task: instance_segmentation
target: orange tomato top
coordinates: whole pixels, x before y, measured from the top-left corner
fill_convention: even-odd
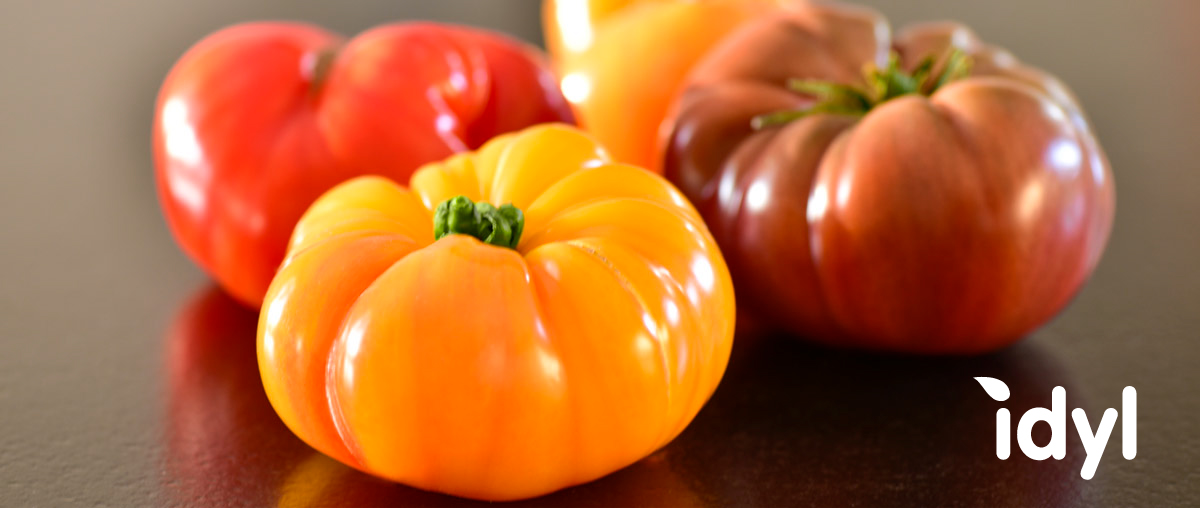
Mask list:
[[[783,3],[795,3],[801,0],[546,0],[543,5],[543,21],[546,43],[561,78],[560,85],[565,96],[575,109],[577,120],[610,150],[616,160],[661,172],[656,146],[662,121],[691,67],[728,33],[746,21]]]
[[[548,125],[497,138],[477,151],[424,167],[413,176],[410,190],[379,177],[361,177],[338,186],[316,201],[296,227],[287,256],[266,297],[259,325],[259,361],[266,392],[282,420],[299,436],[320,451],[363,471],[421,488],[477,499],[502,500],[532,497],[603,476],[653,452],[680,433],[715,389],[728,361],[734,325],[734,299],[727,267],[701,218],[676,189],[660,177],[636,167],[613,163],[592,138],[568,126]],[[525,213],[524,230],[515,249],[485,244],[474,237],[455,233],[434,241],[434,209],[455,195],[500,206],[509,202]]]

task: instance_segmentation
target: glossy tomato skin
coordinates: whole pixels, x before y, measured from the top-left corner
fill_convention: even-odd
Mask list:
[[[921,353],[976,353],[997,349],[1018,340],[1061,310],[1093,271],[1105,246],[1114,213],[1114,192],[1109,165],[1075,99],[1057,79],[1022,64],[1006,52],[980,42],[967,28],[950,23],[912,26],[893,39],[886,21],[870,10],[836,6],[813,6],[762,19],[732,35],[697,66],[662,142],[667,177],[675,181],[706,218],[730,264],[745,309],[770,318],[775,324],[805,337],[837,345]],[[813,100],[783,87],[789,77],[860,85],[864,64],[884,65],[893,49],[909,69],[927,55],[946,55],[953,45],[967,53],[974,62],[973,75],[940,88],[930,97],[910,95],[884,102],[862,117],[818,113],[779,127],[752,130],[751,119],[760,114],[807,107]]]
[[[735,309],[729,272],[701,217],[667,180],[639,168],[614,163],[590,137],[568,126],[550,124],[499,137],[477,151],[427,166],[413,175],[411,191],[381,177],[362,177],[342,184],[318,199],[297,225],[287,258],[267,294],[259,324],[259,363],[266,391],[279,416],[298,436],[322,452],[363,471],[417,487],[476,499],[503,500],[533,497],[603,476],[649,455],[680,433],[715,389],[730,355]],[[433,240],[433,211],[439,203],[459,195],[497,205],[511,203],[525,213],[524,231],[516,250],[489,245],[457,233]]]
[[[562,89],[573,105],[583,127],[596,136],[618,161],[662,172],[655,145],[664,116],[692,66],[728,33],[753,18],[783,5],[798,4],[801,0],[601,0],[544,0],[543,21],[546,42],[562,81]]]
[[[300,215],[317,196],[343,180],[359,175],[378,174],[404,182],[419,165],[476,147],[497,134],[544,122],[572,121],[572,114],[544,62],[534,49],[500,35],[473,29],[427,23],[390,24],[373,29],[347,41],[317,27],[295,23],[253,23],[229,27],[204,39],[186,53],[167,76],[159,95],[152,134],[159,199],[171,230],[182,249],[242,303],[257,307],[284,254],[289,236]]]

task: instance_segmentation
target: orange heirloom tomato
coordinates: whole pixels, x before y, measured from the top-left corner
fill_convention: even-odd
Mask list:
[[[547,47],[562,78],[560,84],[564,94],[574,107],[578,121],[598,138],[617,160],[661,172],[656,147],[660,126],[674,97],[692,66],[728,33],[746,21],[783,3],[800,3],[794,0],[546,0],[543,4],[543,23]]]
[[[728,269],[700,216],[669,182],[640,168],[614,163],[591,137],[565,125],[546,125],[497,138],[475,151],[420,168],[407,189],[381,177],[361,177],[336,187],[317,200],[298,223],[286,259],[267,293],[259,323],[259,364],[268,397],[283,421],[312,447],[360,470],[420,488],[489,501],[528,498],[598,478],[647,456],[679,434],[713,392],[726,367],[732,340],[735,306]]]

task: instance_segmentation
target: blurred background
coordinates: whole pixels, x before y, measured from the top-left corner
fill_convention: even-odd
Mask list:
[[[544,505],[736,506],[827,505],[1185,505],[1200,502],[1200,373],[1200,198],[1200,99],[1195,90],[1200,80],[1200,3],[1193,0],[868,1],[898,24],[925,19],[956,19],[972,25],[984,38],[1061,77],[1078,94],[1113,164],[1118,198],[1116,225],[1105,257],[1088,287],[1058,319],[1013,349],[962,361],[866,355],[824,350],[785,340],[739,345],[729,377],[691,428],[665,450],[609,478],[538,501]],[[0,506],[337,506],[459,504],[454,500],[375,481],[318,455],[291,436],[266,405],[253,363],[254,315],[227,301],[173,244],[155,201],[149,130],[158,86],[177,57],[206,34],[232,23],[262,19],[306,20],[349,35],[380,23],[405,19],[443,20],[494,28],[540,44],[540,3],[536,0],[340,1],[297,0],[111,1],[5,0],[0,4]],[[970,377],[999,376],[1013,387],[1012,413],[1048,402],[1052,386],[1068,386],[1070,407],[1083,406],[1095,420],[1106,407],[1119,407],[1121,388],[1131,384],[1139,390],[1139,456],[1132,462],[1119,457],[1120,433],[1114,434],[1094,481],[1077,477],[1082,456],[1073,427],[1068,461],[1037,463],[1018,456],[1000,463],[992,451],[994,405]]]

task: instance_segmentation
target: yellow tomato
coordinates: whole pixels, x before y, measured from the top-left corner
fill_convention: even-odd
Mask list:
[[[746,21],[783,3],[796,3],[801,0],[546,0],[543,5],[543,21],[546,43],[561,78],[561,90],[575,108],[578,121],[612,152],[616,160],[661,172],[656,146],[662,121],[692,66],[728,33]]]
[[[714,390],[726,366],[732,340],[735,304],[727,267],[700,216],[669,182],[640,168],[614,163],[592,138],[571,127],[550,124],[494,139],[479,150],[419,169],[408,189],[380,177],[363,177],[334,188],[312,205],[295,229],[288,255],[267,294],[259,324],[259,363],[266,391],[278,414],[295,433],[318,450],[363,471],[417,487],[476,499],[505,500],[536,496],[599,477],[637,461],[666,444],[683,430]]]

